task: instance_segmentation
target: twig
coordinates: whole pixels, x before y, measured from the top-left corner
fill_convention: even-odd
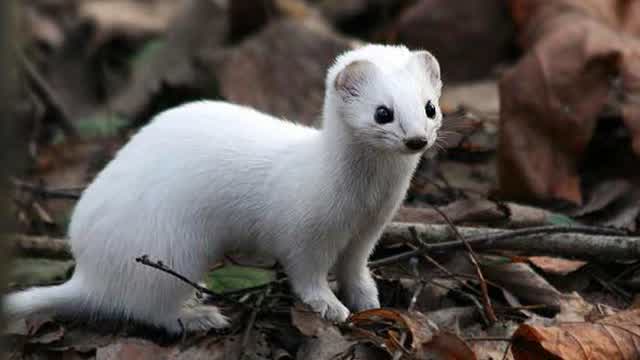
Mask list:
[[[143,255],[140,257],[135,258],[135,261],[144,265],[157,269],[161,271],[169,274],[175,277],[189,285],[201,293],[204,293],[211,296],[215,300],[227,301],[232,303],[241,305],[245,307],[250,307],[249,305],[242,303],[231,298],[223,294],[216,293],[207,288],[200,285],[175,271],[167,266],[161,261],[154,261],[150,260],[148,255]]]
[[[497,323],[497,318],[488,294],[488,290],[486,282],[481,270],[475,253],[467,241],[460,233],[455,225],[451,221],[445,213],[441,211],[438,207],[431,205],[432,208],[442,216],[456,236],[464,245],[467,251],[469,258],[475,269],[476,273],[482,293],[482,299],[485,313],[491,324]],[[413,228],[413,232],[415,232],[415,228]]]
[[[511,349],[513,342],[509,342],[505,348],[505,350],[503,354],[502,360],[506,360],[507,359],[509,354],[509,350]]]
[[[135,258],[135,261],[144,265],[157,269],[161,271],[169,274],[177,278],[191,286],[201,293],[205,293],[214,297],[219,297],[219,294],[216,293],[207,288],[200,285],[192,281],[186,277],[176,272],[167,266],[161,261],[154,261],[150,260],[148,255],[145,254],[140,257]]]
[[[417,261],[416,257],[411,259],[412,270],[415,277],[419,280],[417,285],[414,291],[407,310],[410,312],[414,310],[418,297],[423,290],[425,286],[425,282],[422,280],[417,267]],[[399,341],[399,349],[394,353],[393,360],[397,360],[400,359],[405,351],[403,348],[407,337],[407,331],[403,332]]]
[[[633,297],[630,293],[619,287],[612,282],[610,283],[593,274],[590,275],[604,288],[613,294],[618,296],[626,302],[630,302],[633,298]]]
[[[471,301],[477,310],[482,319],[485,324],[489,324],[489,320],[487,319],[483,310],[483,306],[476,297],[466,292],[459,289],[448,286],[437,282],[434,278],[426,281],[432,285],[433,285],[461,295],[461,296],[465,297]]]
[[[64,107],[53,90],[43,76],[38,71],[36,67],[21,53],[20,59],[21,65],[29,82],[36,93],[46,105],[52,117],[53,121],[57,122],[64,134],[72,138],[78,138],[78,133],[75,127],[71,121]]]
[[[65,199],[72,200],[76,200],[80,198],[80,194],[64,189],[49,189],[45,187],[32,184],[16,179],[12,179],[11,181],[15,187],[19,189],[24,191],[28,191],[37,196],[42,198]]]
[[[619,236],[625,233],[618,230],[598,227],[584,226],[541,226],[510,231],[498,229],[474,228],[457,228],[466,237],[467,243],[477,249],[497,249],[523,251],[541,254],[551,254],[557,256],[590,260],[634,260],[640,258],[640,237]],[[425,245],[417,249],[370,262],[369,267],[375,268],[406,260],[429,251],[445,251],[464,248],[464,243],[458,240],[454,241],[446,241],[451,238],[448,228],[441,225],[409,224],[404,223],[391,223],[387,228],[383,237],[383,241],[392,242],[405,242],[411,239],[410,228],[414,226]],[[606,236],[591,236],[589,235],[608,235]]]
[[[426,252],[421,255],[429,262],[449,277],[453,279],[461,285],[461,286],[466,288],[476,295],[480,295],[480,293],[474,288],[461,279],[459,278],[461,277],[454,274],[436,260],[430,256]],[[410,227],[409,230],[411,234],[413,240],[417,242],[421,247],[423,244],[416,231],[414,227]]]
[[[640,261],[638,261],[633,264],[629,266],[609,281],[611,281],[611,283],[615,283],[617,282],[624,277],[634,272],[639,269],[640,269]]]
[[[11,242],[11,248],[15,250],[19,255],[35,257],[42,257],[58,259],[72,259],[73,257],[71,253],[68,241],[60,239],[41,236],[32,236],[20,234],[15,234],[7,237],[7,240]]]
[[[417,267],[418,261],[417,259],[413,259],[411,260],[416,260],[411,262],[412,267],[412,271],[415,277],[420,280],[418,284],[415,289],[408,307],[407,309],[409,312],[413,311],[418,297],[423,290],[425,285],[425,282],[421,280],[421,276],[420,275]]]
[[[249,345],[250,338],[252,330],[254,326],[257,316],[265,297],[269,294],[270,288],[266,288],[266,290],[258,295],[258,298],[251,312],[247,326],[245,331],[243,335],[241,346],[241,351],[239,355],[239,359],[243,359],[245,356],[245,352]]]

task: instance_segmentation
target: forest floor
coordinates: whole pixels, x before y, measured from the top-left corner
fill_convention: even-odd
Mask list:
[[[403,205],[387,229],[369,263],[380,290],[382,308],[353,314],[344,325],[325,322],[297,301],[274,260],[233,254],[211,268],[196,291],[204,302],[216,303],[233,321],[228,330],[172,338],[132,323],[114,330],[110,323],[89,324],[40,316],[14,322],[2,337],[11,358],[112,359],[535,359],[548,358],[573,359],[636,358],[640,356],[640,235],[638,231],[640,204],[637,128],[640,122],[635,85],[624,77],[639,74],[629,53],[618,50],[632,45],[620,33],[638,34],[637,27],[623,16],[608,22],[590,5],[573,5],[560,14],[586,24],[592,47],[579,48],[583,39],[552,35],[565,30],[514,0],[504,20],[512,33],[505,41],[519,41],[521,50],[510,49],[480,77],[444,56],[440,60],[446,75],[457,80],[444,86],[440,105],[445,115],[444,146],[426,153]],[[246,104],[312,126],[318,126],[326,68],[336,54],[367,41],[413,41],[415,35],[407,30],[422,23],[429,1],[398,1],[390,9],[359,5],[368,1],[309,1],[279,0],[242,8],[248,2],[149,0],[28,0],[23,9],[25,46],[18,65],[24,80],[21,101],[16,106],[27,165],[23,176],[14,177],[13,211],[18,228],[11,240],[17,255],[11,275],[11,289],[63,283],[73,273],[74,261],[64,237],[73,207],[84,188],[132,135],[160,110],[192,99],[215,98]],[[145,257],[139,265],[167,268]],[[622,24],[613,32],[593,24]],[[384,18],[385,26],[371,25],[370,17]],[[566,59],[554,61],[558,47]],[[541,24],[531,36],[532,19]]]

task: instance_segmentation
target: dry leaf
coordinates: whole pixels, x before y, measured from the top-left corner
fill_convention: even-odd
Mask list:
[[[560,258],[551,257],[543,256],[528,256],[528,261],[538,268],[545,272],[545,273],[557,275],[566,275],[575,271],[583,267],[587,263],[583,261],[571,260]]]
[[[168,26],[170,20],[183,5],[181,2],[170,0],[161,0],[138,2],[127,0],[113,0],[107,1],[101,0],[79,1],[79,16],[84,20],[94,23],[97,29],[96,41],[105,41],[114,34],[121,35],[125,34],[134,37],[141,37],[153,35],[158,35],[164,32]]]
[[[637,18],[627,17],[634,1],[616,0],[511,0],[514,17],[523,28],[521,42],[529,50],[515,67],[505,73],[500,83],[501,105],[501,129],[498,156],[499,192],[504,197],[525,200],[547,200],[560,199],[578,204],[583,201],[580,172],[581,165],[590,162],[583,157],[594,134],[599,116],[609,102],[613,80],[618,78],[624,95],[618,107],[624,124],[632,136],[631,144],[636,156],[640,155],[640,103],[633,100],[640,92],[640,41],[629,34],[622,33],[623,29],[637,28],[640,23]]]
[[[423,313],[389,309],[373,309],[354,314],[349,319],[349,323],[353,328],[354,334],[369,340],[386,350],[392,355],[399,351],[406,352],[418,359],[476,359],[475,355],[468,345],[458,336],[451,333],[439,331],[436,326]],[[405,341],[401,342],[403,334],[405,334]]]
[[[297,302],[291,310],[292,323],[304,336],[317,336],[334,326],[331,323],[321,318],[318,313],[314,312],[303,305]]]
[[[527,304],[543,304],[559,312],[562,301],[563,295],[542,277],[530,268],[529,264],[519,263],[502,263],[498,261],[486,261],[490,257],[483,256],[480,264],[485,277],[489,280],[505,288],[520,299]]]
[[[123,339],[96,350],[96,360],[111,360],[120,359],[125,360],[166,359],[171,348],[162,347],[149,341],[137,339]]]
[[[640,310],[636,309],[619,313],[615,315],[593,322],[560,323],[559,325],[550,327],[527,325],[521,325],[514,335],[512,351],[516,360],[542,359],[587,360],[635,359],[640,357]]]
[[[309,125],[315,124],[318,119],[324,98],[324,84],[326,69],[337,55],[354,47],[355,42],[336,33],[314,18],[304,20],[284,19],[269,24],[260,32],[227,53],[216,71],[222,97],[229,101],[254,107],[259,110],[297,122]]]

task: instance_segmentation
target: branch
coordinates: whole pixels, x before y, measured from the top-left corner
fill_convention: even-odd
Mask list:
[[[7,237],[7,241],[11,242],[10,246],[18,255],[28,257],[42,257],[58,259],[72,259],[73,257],[71,253],[68,241],[61,239],[53,238],[42,236],[34,236],[19,234],[15,234]]]
[[[51,189],[41,186],[29,183],[16,179],[11,179],[11,181],[16,188],[20,190],[30,192],[35,195],[42,198],[55,199],[79,200],[80,194],[74,191],[70,191],[66,189]]]
[[[635,260],[640,258],[640,237],[623,236],[625,232],[613,229],[587,226],[543,226],[510,231],[508,230],[485,228],[457,227],[461,234],[467,238],[467,242],[476,250],[498,249],[519,251],[531,254],[539,254],[606,262],[611,262],[623,260]],[[421,248],[370,262],[370,267],[374,268],[405,260],[427,252],[455,250],[464,248],[464,242],[457,240],[451,240],[453,236],[448,226],[405,223],[391,223],[386,229],[381,240],[381,244],[393,244],[411,242],[412,237],[410,228],[414,227],[420,239],[424,244]]]

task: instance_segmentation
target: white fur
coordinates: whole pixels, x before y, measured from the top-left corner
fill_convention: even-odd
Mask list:
[[[35,288],[7,296],[8,313],[15,317],[38,311],[50,311],[69,315],[83,311],[93,318],[131,319],[179,332],[179,318],[188,330],[227,326],[227,320],[213,307],[186,305],[192,291],[188,286],[164,273],[135,262],[134,258],[145,253],[191,279],[200,279],[211,263],[230,250],[258,251],[275,256],[283,266],[298,297],[329,320],[344,321],[350,311],[379,307],[377,289],[365,263],[384,227],[402,201],[421,154],[407,151],[402,140],[414,136],[427,136],[432,145],[441,121],[440,110],[435,120],[427,118],[423,109],[428,99],[438,104],[440,81],[430,81],[435,69],[404,47],[371,45],[341,55],[328,73],[322,130],[295,125],[248,108],[221,102],[195,102],[163,112],[129,142],[87,188],[74,210],[69,235],[77,266],[72,279],[60,286]],[[376,66],[369,66],[358,97],[345,100],[335,88],[336,78],[349,64],[362,59]],[[394,109],[395,122],[385,125],[375,124],[373,114],[380,104]],[[329,288],[326,276],[334,264],[344,306]]]

